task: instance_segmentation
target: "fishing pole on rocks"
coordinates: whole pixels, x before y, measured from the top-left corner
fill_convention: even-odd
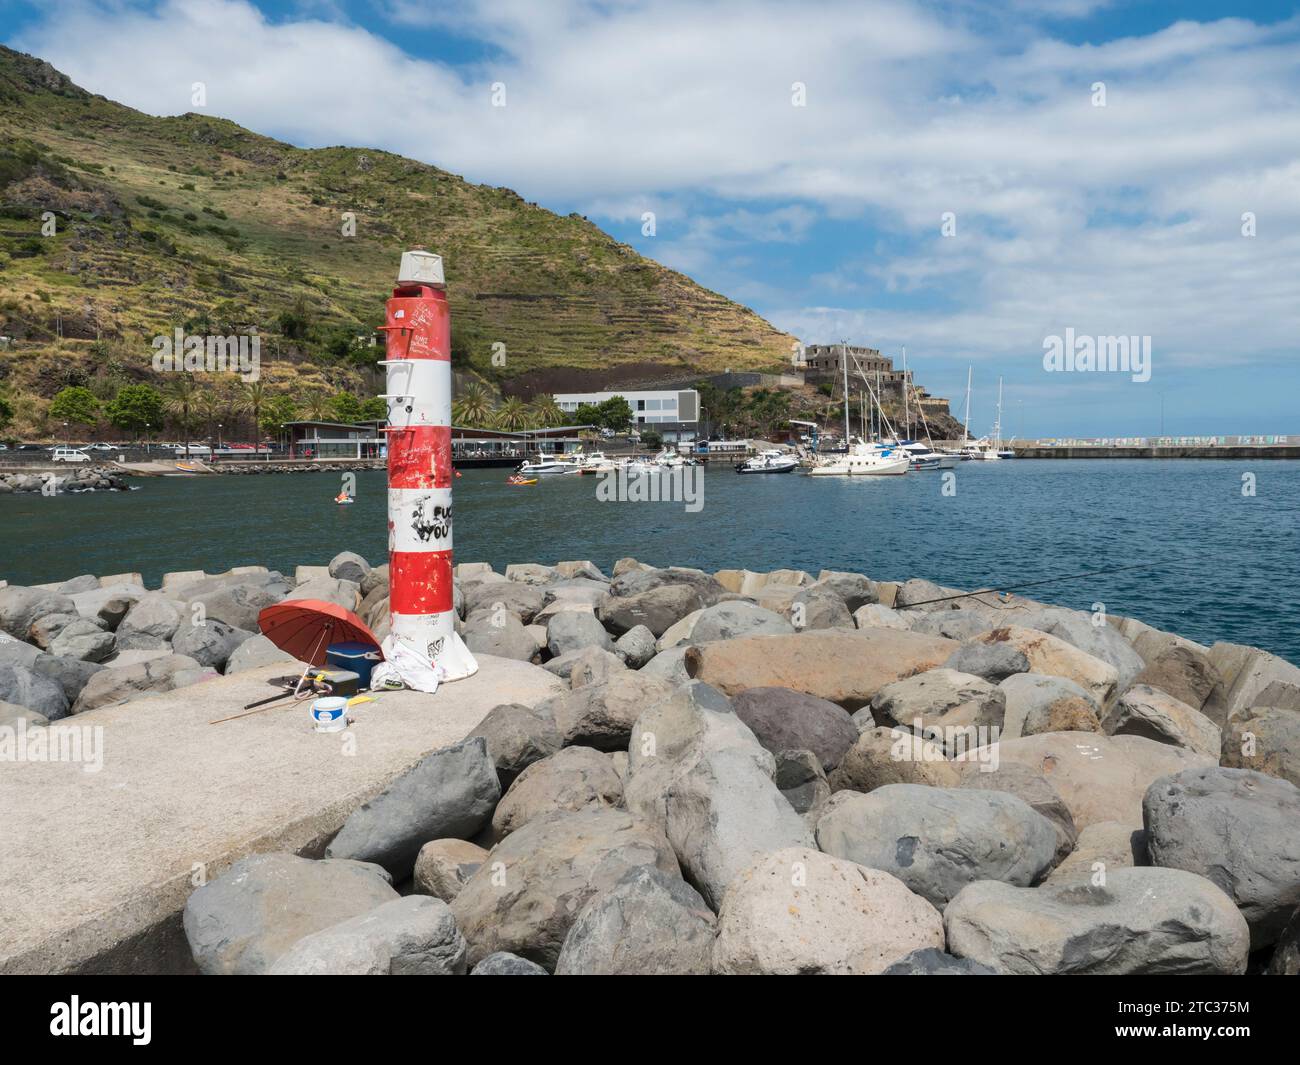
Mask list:
[[[1005,594],[1023,589],[1089,577],[1105,576],[1134,570],[1155,568],[1165,563],[1153,561],[1153,562],[1051,578],[1010,586],[990,588],[899,605],[894,608],[900,610],[919,606],[988,594]]]

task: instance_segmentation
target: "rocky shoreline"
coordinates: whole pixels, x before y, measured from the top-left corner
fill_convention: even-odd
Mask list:
[[[206,466],[209,472],[225,475],[256,475],[285,473],[342,472],[386,469],[386,462],[382,460],[364,460],[333,463],[329,462],[322,463],[303,460],[298,463],[270,461],[265,463],[250,461],[235,463],[213,463]]]
[[[0,495],[15,493],[48,493],[47,483],[53,478],[55,494],[101,491],[130,491],[130,487],[119,473],[111,467],[103,466],[73,468],[61,476],[50,471],[32,474],[17,472],[0,472]]]
[[[534,705],[497,705],[463,741],[430,754],[348,818],[319,860],[279,852],[246,857],[190,895],[183,921],[196,967],[204,973],[445,973],[449,974],[764,973],[1300,973],[1300,668],[1259,649],[1221,642],[1207,647],[1132,620],[993,595],[931,601],[959,593],[922,580],[883,583],[856,573],[655,568],[624,558],[607,575],[590,562],[455,567],[458,627],[473,652],[527,662],[564,680],[567,689]],[[79,577],[53,587],[0,587],[0,730],[66,727],[88,711],[291,658],[256,633],[258,611],[285,598],[321,598],[357,611],[381,639],[388,629],[388,571],[349,552],[286,576],[261,567],[167,574],[157,590],[130,574]]]

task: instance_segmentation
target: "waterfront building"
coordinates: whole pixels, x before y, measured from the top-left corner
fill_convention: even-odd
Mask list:
[[[598,405],[619,395],[626,400],[631,408],[634,426],[638,431],[648,429],[657,432],[666,442],[689,443],[696,439],[699,419],[699,395],[695,389],[669,389],[649,391],[615,390],[585,393],[556,393],[553,398],[562,411],[575,413],[582,405]]]

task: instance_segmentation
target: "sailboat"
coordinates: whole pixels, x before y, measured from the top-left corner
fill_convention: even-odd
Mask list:
[[[999,376],[998,400],[995,421],[989,436],[985,436],[963,448],[963,453],[968,453],[970,458],[978,460],[989,461],[999,460],[1008,456],[1002,447],[1001,436],[1002,393],[1003,381]]]
[[[849,427],[848,354],[847,342],[841,345],[841,358],[843,367],[845,439],[848,444],[846,453],[815,465],[807,471],[812,476],[874,476],[907,474],[911,464],[910,456],[899,447],[869,444],[851,437]],[[874,391],[863,376],[883,423],[884,414]]]

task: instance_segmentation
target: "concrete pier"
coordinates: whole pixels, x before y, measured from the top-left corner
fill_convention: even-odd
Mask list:
[[[275,691],[266,681],[287,672],[281,663],[63,719],[54,725],[102,728],[103,769],[89,773],[81,763],[0,762],[0,973],[185,973],[194,971],[181,926],[180,913],[193,887],[222,873],[236,859],[254,851],[285,850],[316,858],[349,814],[426,754],[463,738],[494,706],[510,702],[532,705],[565,687],[554,675],[527,663],[481,656],[479,673],[430,695],[409,691],[386,693],[350,711],[356,723],[344,733],[318,734],[311,729],[306,702],[215,725],[209,723]]]

